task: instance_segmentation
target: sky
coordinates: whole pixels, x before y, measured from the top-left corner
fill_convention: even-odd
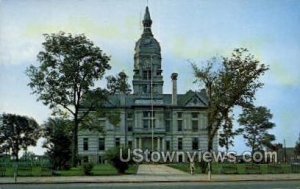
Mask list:
[[[259,106],[265,106],[271,109],[276,127],[270,132],[276,135],[277,141],[283,143],[284,139],[287,146],[294,146],[300,131],[300,58],[300,0],[200,0],[165,0],[159,1],[149,0],[148,4],[153,22],[152,29],[155,38],[160,42],[162,54],[162,65],[164,81],[164,93],[171,93],[171,73],[178,72],[178,93],[184,93],[190,89],[196,90],[200,87],[192,83],[194,79],[189,61],[193,61],[200,66],[206,61],[215,56],[229,56],[233,49],[241,47],[247,48],[262,63],[269,65],[271,69],[260,79],[266,85],[257,92],[255,104]],[[134,47],[142,32],[141,22],[148,0],[130,0],[126,1],[116,0],[50,0],[46,1],[32,0],[0,0],[0,112],[13,113],[30,116],[37,120],[41,125],[51,114],[49,108],[36,101],[37,96],[31,94],[31,90],[27,85],[29,80],[24,71],[30,64],[38,65],[36,55],[42,49],[43,33],[55,33],[61,31],[74,34],[84,34],[106,53],[111,56],[111,64],[112,68],[106,75],[114,74],[123,70],[132,78]],[[247,150],[243,137],[236,137],[234,150],[240,151]],[[39,146],[30,149],[39,155],[45,151],[40,147],[42,141],[40,139]]]

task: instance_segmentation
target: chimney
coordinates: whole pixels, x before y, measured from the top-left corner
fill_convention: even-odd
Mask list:
[[[177,78],[178,74],[176,73],[172,73],[171,76],[173,86],[172,89],[172,105],[177,105]]]

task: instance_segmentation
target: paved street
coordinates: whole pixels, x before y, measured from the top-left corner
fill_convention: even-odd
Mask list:
[[[85,183],[77,184],[76,183],[72,184],[24,184],[15,185],[11,184],[7,185],[0,185],[0,189],[116,189],[120,188],[131,189],[139,189],[137,188],[150,189],[156,188],[165,189],[199,189],[203,188],[208,189],[241,189],[239,188],[248,189],[300,189],[300,181],[275,181],[271,182],[225,182],[207,183],[209,182],[203,183],[137,183],[115,184],[89,184]]]

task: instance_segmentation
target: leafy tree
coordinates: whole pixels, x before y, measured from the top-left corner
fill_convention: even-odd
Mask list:
[[[267,132],[275,126],[275,124],[269,121],[272,117],[272,113],[271,115],[270,110],[265,107],[259,106],[260,107],[256,107],[244,109],[238,120],[239,124],[243,126],[243,130],[244,132],[243,137],[247,140],[246,145],[250,147],[252,151],[252,155],[255,151],[259,151],[263,150],[263,147],[268,147],[272,144],[271,142],[275,140],[275,136]]]
[[[40,128],[38,124],[33,118],[29,118],[29,117],[12,114],[2,114],[0,122],[0,148],[4,151],[11,151],[13,156],[15,157],[18,162],[19,158],[19,151],[22,149],[26,151],[29,145],[30,146],[35,146],[38,139],[39,139],[40,135]]]
[[[110,94],[119,94],[121,93],[126,94],[130,94],[131,90],[130,88],[130,84],[128,82],[128,77],[125,72],[122,71],[115,76],[110,76],[106,77],[107,81],[107,89],[108,89]]]
[[[248,49],[240,48],[234,50],[230,58],[223,57],[220,59],[215,58],[210,61],[208,61],[206,65],[199,67],[196,64],[192,63],[192,65],[196,79],[201,85],[205,87],[208,100],[207,119],[208,145],[207,149],[211,152],[213,145],[213,139],[219,130],[223,129],[225,136],[232,135],[232,124],[230,120],[232,119],[232,112],[235,107],[247,108],[252,106],[256,91],[264,85],[258,80],[268,69],[268,67],[258,61],[254,56],[248,53]]]
[[[92,163],[84,163],[82,166],[83,171],[84,175],[88,175],[89,176],[93,174],[92,172],[92,168],[93,170],[94,164]]]
[[[127,158],[129,154],[128,153],[128,149],[126,148],[115,147],[108,150],[105,154],[105,159],[109,161],[109,163],[113,165],[118,171],[118,173],[124,174],[129,167],[133,162],[133,161],[131,158],[128,162],[122,161],[121,157],[121,154],[124,159],[125,158]],[[122,150],[122,154],[120,152],[120,150]]]
[[[29,151],[25,151],[21,157],[20,160],[30,160],[30,161],[34,160],[35,156],[36,157],[35,153]]]
[[[44,124],[43,132],[43,136],[46,140],[44,144],[43,143],[43,147],[47,149],[46,155],[50,158],[50,161],[52,165],[52,168],[56,170],[60,170],[69,167],[71,158],[71,151],[72,135],[71,130],[72,126],[71,121],[60,118],[49,118]]]
[[[294,152],[296,155],[300,155],[300,135],[299,133],[299,137],[297,142],[296,143]]]
[[[231,117],[226,118],[224,122],[224,125],[222,126],[223,130],[219,133],[219,143],[220,147],[225,147],[227,153],[230,147],[230,146],[234,146],[233,140],[235,136],[236,136],[242,133],[242,129],[239,129],[233,130],[233,116],[229,116]]]
[[[107,91],[95,86],[96,81],[103,78],[105,71],[111,68],[109,64],[110,57],[109,57],[98,47],[83,34],[73,36],[70,34],[65,34],[63,31],[55,34],[44,34],[45,38],[45,42],[42,43],[44,49],[38,53],[37,57],[39,61],[40,65],[36,67],[32,65],[27,69],[27,74],[30,79],[29,85],[33,91],[33,93],[38,95],[38,99],[53,110],[53,114],[60,114],[72,116],[74,122],[72,145],[72,165],[76,167],[77,163],[78,142],[77,137],[80,124],[90,112],[92,110],[96,107],[102,105],[105,100],[107,95]],[[84,109],[80,109],[83,102],[84,98]]]

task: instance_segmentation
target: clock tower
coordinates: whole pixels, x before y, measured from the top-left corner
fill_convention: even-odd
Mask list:
[[[161,97],[163,93],[163,81],[161,65],[161,50],[159,42],[155,39],[152,33],[151,28],[152,22],[149,11],[148,7],[146,7],[145,13],[143,21],[143,32],[140,39],[136,43],[135,48],[134,61],[134,65],[133,88],[133,93],[142,97],[146,98],[151,96],[155,98]]]

